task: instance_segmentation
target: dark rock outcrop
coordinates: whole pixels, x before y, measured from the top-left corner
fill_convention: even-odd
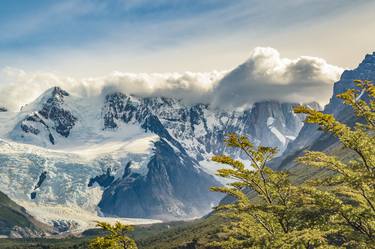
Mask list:
[[[41,173],[38,179],[38,181],[33,190],[35,190],[30,194],[30,198],[33,199],[35,199],[37,197],[37,193],[36,190],[40,188],[44,181],[46,180],[47,176],[47,172],[45,171]]]
[[[111,170],[112,169],[108,168],[105,174],[99,175],[95,177],[91,178],[88,184],[88,187],[92,187],[95,183],[99,184],[100,186],[105,188],[111,185],[112,182],[114,181],[115,177],[111,175]]]
[[[38,113],[45,119],[52,121],[54,125],[53,127],[56,132],[65,137],[69,137],[70,131],[74,126],[77,119],[69,110],[65,110],[63,105],[64,103],[64,97],[69,96],[69,93],[65,91],[58,87],[54,87],[52,91],[51,97],[47,99],[42,108]]]
[[[56,135],[60,135],[64,137],[68,137],[71,130],[74,126],[78,120],[67,107],[64,102],[64,98],[69,96],[69,93],[65,91],[58,87],[54,87],[46,92],[41,99],[41,109],[27,115],[18,125],[18,126],[25,134],[29,133],[33,135],[45,136],[51,144],[56,144]],[[19,135],[17,131],[18,128],[16,126],[15,136]],[[20,138],[14,137],[18,140]]]

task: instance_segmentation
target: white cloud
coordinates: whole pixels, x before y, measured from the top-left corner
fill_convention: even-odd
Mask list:
[[[8,67],[4,69],[0,72],[0,106],[4,106],[12,110],[17,110],[22,106],[33,101],[41,94],[48,89],[54,86],[59,86],[74,95],[83,96],[95,96],[100,94],[104,91],[120,91],[125,93],[148,97],[149,96],[158,96],[173,97],[181,99],[187,103],[208,102],[210,93],[217,82],[222,78],[225,73],[224,71],[215,71],[207,73],[195,73],[191,72],[179,73],[128,73],[114,72],[109,75],[101,77],[78,79],[67,77],[63,77],[53,73],[39,72],[26,72],[22,70]]]
[[[216,71],[205,73],[195,73],[191,72],[179,73],[129,73],[115,72],[107,76],[81,79],[60,76],[54,73],[40,72],[26,72],[20,69],[4,68],[0,73],[0,104],[15,110],[37,98],[42,92],[53,86],[59,86],[73,94],[83,96],[92,96],[100,94],[103,90],[120,91],[125,93],[143,96],[161,96],[178,98],[188,103],[211,103],[215,106],[224,107],[239,107],[248,105],[258,101],[269,99],[290,102],[304,102],[316,100],[322,103],[326,102],[331,94],[332,83],[338,79],[342,71],[339,67],[328,64],[325,60],[313,57],[301,57],[293,60],[279,57],[281,55],[273,48],[255,48],[246,62],[227,74],[225,71]]]
[[[257,47],[251,53],[250,57],[246,62],[235,69],[223,78],[214,89],[213,104],[217,106],[239,107],[248,105],[258,101],[267,100],[276,100],[284,102],[302,102],[317,101],[323,104],[327,102],[332,93],[332,83],[338,80],[343,70],[342,68],[327,63],[324,59],[313,57],[303,56],[296,59],[292,59],[282,58],[277,50],[271,48]]]

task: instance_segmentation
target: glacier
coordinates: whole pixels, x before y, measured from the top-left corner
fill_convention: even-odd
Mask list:
[[[104,92],[97,96],[86,97],[74,96],[57,86],[48,90],[33,102],[25,106],[18,112],[0,111],[0,189],[42,221],[56,226],[60,224],[69,225],[71,230],[84,229],[93,225],[94,219],[129,219],[133,222],[156,222],[160,220],[183,219],[200,216],[209,212],[212,206],[216,205],[222,196],[209,191],[210,186],[225,184],[225,180],[213,175],[220,166],[209,160],[215,154],[227,153],[241,160],[245,160],[245,156],[239,152],[225,147],[223,140],[228,131],[249,136],[256,145],[260,144],[279,148],[280,153],[285,149],[288,143],[296,137],[303,125],[303,116],[294,114],[292,110],[295,104],[272,101],[259,102],[244,110],[226,110],[214,109],[206,104],[188,105],[177,99],[160,97],[140,97],[118,92]],[[45,172],[42,183],[37,182]]]

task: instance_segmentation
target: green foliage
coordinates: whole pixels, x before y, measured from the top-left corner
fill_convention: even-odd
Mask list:
[[[307,114],[306,122],[318,124],[322,129],[336,136],[345,148],[349,149],[356,154],[356,158],[347,162],[343,162],[340,158],[320,152],[307,151],[305,155],[298,159],[301,163],[317,168],[323,168],[335,172],[335,173],[317,181],[310,182],[310,185],[316,188],[311,188],[316,200],[321,202],[320,205],[335,214],[330,216],[330,221],[347,245],[354,247],[366,247],[366,245],[375,244],[375,139],[374,135],[375,129],[375,86],[368,81],[356,81],[358,89],[351,89],[337,96],[343,99],[344,103],[352,107],[356,115],[362,121],[351,128],[335,119],[332,115],[319,112],[303,107],[296,108],[295,112]],[[330,191],[318,192],[317,187],[322,188],[324,185]],[[363,98],[367,98],[366,102]]]
[[[215,238],[220,237],[220,226],[226,221],[216,215],[210,215],[210,216],[190,221],[183,221],[167,223],[155,224],[148,228],[136,228],[133,236],[136,240],[139,248],[146,249],[170,249],[189,248],[193,243],[196,249],[208,248],[205,246]],[[151,229],[153,233],[150,233],[149,229]]]
[[[234,197],[238,201],[228,204],[220,205],[216,209],[222,215],[233,220],[229,225],[225,225],[223,231],[227,236],[224,241],[213,243],[212,246],[231,249],[240,248],[329,248],[326,234],[330,231],[323,226],[327,222],[324,217],[319,216],[320,208],[315,203],[311,202],[310,197],[304,193],[308,190],[296,186],[290,182],[287,172],[274,171],[266,165],[276,154],[276,149],[261,146],[256,147],[244,136],[238,136],[231,133],[225,141],[228,146],[239,149],[247,155],[250,165],[246,166],[241,162],[224,155],[212,157],[214,161],[225,164],[231,167],[218,170],[218,175],[233,180],[228,186],[215,187],[211,190],[228,194]],[[257,198],[250,198],[246,190],[252,190],[257,194]],[[317,217],[317,219],[310,218]]]
[[[89,249],[137,249],[137,245],[136,245],[135,241],[127,236],[128,233],[133,230],[132,226],[121,224],[120,222],[116,222],[113,226],[111,224],[103,222],[97,222],[97,226],[104,230],[107,234],[107,235],[93,239],[89,244]]]
[[[0,239],[0,248],[3,249],[87,249],[87,238],[81,238],[69,237],[67,238],[42,238],[8,239]]]
[[[135,239],[138,247],[144,249],[178,249],[182,248],[186,249],[193,243],[196,249],[207,249],[206,245],[211,241],[211,236],[215,237],[220,234],[220,225],[225,221],[221,218],[212,214],[211,216],[200,219],[185,221],[179,221],[164,223],[160,223],[149,225],[142,225],[134,226],[134,230],[128,234],[131,238]],[[100,229],[93,229],[83,233],[81,237],[75,237],[52,239],[54,238],[4,239],[0,239],[0,248],[3,249],[87,249],[90,240],[97,236],[101,236],[106,233]]]
[[[374,137],[375,111],[375,88],[369,81],[356,81],[359,90],[351,89],[337,96],[346,104],[352,106],[356,115],[360,121],[352,128],[336,120],[333,115],[327,114],[302,106],[296,107],[294,112],[306,114],[306,122],[317,124],[325,131],[336,136],[345,148],[353,151],[358,156],[347,162],[321,152],[308,151],[297,161],[312,167],[328,170],[332,174],[326,174],[324,178],[296,185],[291,182],[289,173],[285,171],[275,171],[266,166],[276,153],[276,149],[261,146],[256,147],[244,136],[230,134],[226,140],[227,146],[241,150],[248,158],[247,167],[243,162],[224,155],[214,156],[213,161],[225,164],[230,167],[218,170],[218,175],[233,180],[229,185],[222,187],[213,187],[211,190],[228,194],[237,200],[233,203],[220,205],[215,209],[223,216],[228,218],[232,221],[223,227],[225,238],[213,243],[212,247],[229,249],[240,248],[336,248],[340,247],[353,248],[370,248],[374,245],[375,213],[374,207],[375,201],[375,141]],[[256,198],[249,198],[249,191],[256,193]]]

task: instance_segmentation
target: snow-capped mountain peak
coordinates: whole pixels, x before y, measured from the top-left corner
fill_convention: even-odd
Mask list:
[[[219,109],[212,109],[208,104],[194,104],[188,105],[177,99],[161,97],[141,97],[114,91],[104,91],[100,96],[82,97],[72,95],[63,89],[56,87],[48,90],[33,102],[26,106],[18,113],[0,113],[0,119],[5,121],[6,125],[1,130],[0,157],[5,165],[0,170],[8,170],[15,161],[20,169],[0,180],[0,186],[15,186],[12,191],[6,188],[0,189],[19,202],[30,203],[29,207],[52,205],[69,206],[89,210],[94,213],[100,210],[100,214],[115,216],[167,219],[197,216],[209,211],[212,204],[220,200],[220,196],[209,191],[209,186],[220,185],[219,180],[212,175],[217,167],[208,161],[213,154],[228,153],[236,157],[244,157],[239,151],[227,149],[223,143],[225,135],[230,132],[246,135],[257,144],[277,147],[282,151],[297,135],[302,126],[303,117],[292,112],[294,104],[271,101],[260,102],[245,110],[224,111]],[[13,154],[10,147],[17,148]]]

